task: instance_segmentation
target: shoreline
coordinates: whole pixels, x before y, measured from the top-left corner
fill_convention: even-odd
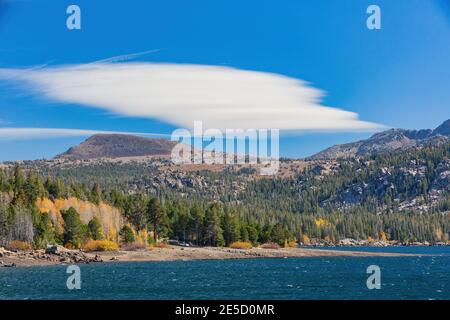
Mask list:
[[[41,250],[20,251],[16,252],[4,250],[0,257],[0,267],[18,267],[59,265],[109,262],[113,263],[122,262],[181,261],[204,260],[252,259],[257,258],[285,258],[330,257],[390,257],[413,256],[423,256],[426,254],[413,254],[381,252],[354,251],[338,250],[327,250],[325,246],[320,249],[312,248],[299,248],[265,249],[261,248],[243,249],[238,249],[211,247],[187,247],[169,246],[166,248],[155,248],[147,250],[129,251],[109,251],[85,253],[78,250],[67,250],[53,254],[47,254]]]

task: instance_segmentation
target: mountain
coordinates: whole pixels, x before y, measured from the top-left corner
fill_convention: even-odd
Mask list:
[[[440,132],[446,132],[447,125],[432,130],[418,131],[392,130],[375,135],[376,139],[392,145],[406,141],[419,141],[423,147],[413,147],[372,157],[309,161],[280,159],[280,170],[277,176],[260,177],[252,171],[253,167],[235,166],[173,165],[169,159],[146,157],[137,161],[118,161],[106,158],[100,161],[40,160],[5,163],[0,172],[0,221],[8,221],[11,210],[27,210],[29,224],[19,220],[0,229],[0,241],[10,236],[17,226],[24,228],[17,234],[36,235],[38,243],[48,243],[48,234],[63,240],[60,210],[72,207],[78,212],[82,223],[86,224],[95,215],[105,227],[103,233],[114,239],[123,220],[138,230],[147,224],[146,215],[141,214],[151,196],[160,198],[165,217],[159,233],[170,239],[181,239],[204,245],[214,245],[203,231],[206,222],[213,221],[218,237],[232,243],[231,236],[238,240],[254,239],[260,243],[273,242],[284,244],[287,236],[302,240],[311,239],[335,243],[341,239],[388,239],[403,243],[420,242],[447,242],[450,238],[450,142],[442,144],[433,142],[447,139]],[[121,146],[116,136],[93,136],[70,153],[92,156],[92,149],[99,140],[94,152],[111,157],[105,150],[107,145],[130,155],[129,145],[140,144],[138,150],[142,150],[141,145],[155,141],[127,136]],[[32,205],[42,212],[48,212],[51,224],[36,219]],[[18,196],[21,202],[17,209],[13,198]],[[433,141],[428,147],[423,141]],[[199,224],[185,223],[198,220]],[[356,148],[362,149],[364,142]],[[33,225],[35,218],[39,225]],[[211,215],[217,218],[208,220]]]
[[[97,134],[92,136],[82,143],[55,157],[58,159],[85,160],[85,159],[104,158],[138,157],[143,156],[159,156],[170,155],[172,149],[176,144],[176,142],[163,139],[153,139],[129,135],[119,134]]]
[[[450,119],[449,119],[442,124],[433,131],[434,134],[438,134],[446,136],[449,136],[450,134]]]
[[[450,140],[450,119],[449,119],[433,130],[429,129],[416,130],[392,129],[375,134],[367,139],[345,144],[335,145],[309,157],[308,160],[328,160],[340,158],[348,158],[358,156],[364,156],[398,150],[405,150],[414,147],[419,147],[444,143]]]

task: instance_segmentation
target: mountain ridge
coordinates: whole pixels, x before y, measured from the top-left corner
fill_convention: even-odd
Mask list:
[[[391,129],[376,133],[367,139],[343,144],[334,145],[304,159],[306,160],[334,160],[340,158],[345,158],[360,157],[382,153],[404,150],[411,148],[442,144],[450,141],[450,118],[434,129],[406,130],[408,129]],[[71,147],[67,151],[56,156],[55,159],[84,160],[103,158],[117,158],[155,156],[166,156],[170,155],[173,148],[177,143],[166,139],[144,138],[144,137],[122,134],[97,134],[90,137],[78,145]]]
[[[347,158],[370,155],[378,153],[382,153],[399,150],[405,150],[414,147],[419,147],[444,143],[450,140],[450,119],[445,121],[440,125],[434,129],[407,130],[405,129],[391,129],[374,134],[368,139],[342,144],[334,145],[306,158],[308,160],[331,160],[341,158]]]

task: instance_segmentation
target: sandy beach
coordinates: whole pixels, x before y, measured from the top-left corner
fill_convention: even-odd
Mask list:
[[[239,249],[208,247],[186,247],[170,246],[166,248],[154,248],[149,250],[100,252],[82,253],[78,251],[72,250],[73,255],[82,255],[85,259],[71,260],[56,254],[48,254],[38,251],[11,252],[5,253],[0,257],[0,266],[28,266],[53,265],[74,263],[113,262],[165,261],[171,261],[182,260],[180,261],[214,259],[218,260],[225,259],[273,258],[314,257],[338,257],[342,256],[351,257],[357,257],[378,256],[382,257],[409,256],[408,254],[373,252],[355,251],[343,251],[320,249],[299,248],[279,249],[265,249],[261,248],[243,249]]]

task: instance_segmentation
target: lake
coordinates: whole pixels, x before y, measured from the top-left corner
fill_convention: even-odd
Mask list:
[[[432,256],[396,257],[335,257],[268,259],[218,260],[159,262],[108,263],[81,265],[81,290],[67,290],[66,281],[69,276],[66,272],[67,266],[56,266],[13,268],[0,268],[0,299],[284,299],[450,299],[450,247],[390,247],[388,248],[333,248],[337,250],[381,251],[390,252],[429,254]],[[368,290],[366,283],[368,275],[366,271],[369,265],[378,265],[381,271],[381,289]]]

